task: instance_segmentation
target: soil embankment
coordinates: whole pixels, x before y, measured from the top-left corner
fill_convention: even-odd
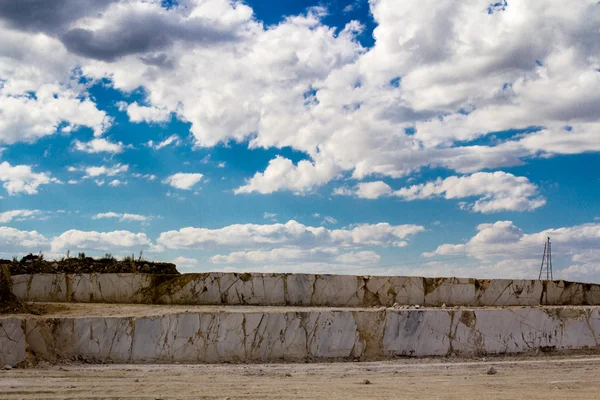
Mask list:
[[[8,266],[11,275],[50,273],[84,274],[91,273],[135,273],[158,274],[164,274],[168,275],[179,274],[175,264],[171,263],[149,261],[141,259],[127,258],[122,260],[118,260],[110,256],[97,259],[83,256],[76,258],[66,258],[59,260],[45,260],[39,256],[30,254],[19,260],[4,260],[0,259],[0,265],[4,266]]]

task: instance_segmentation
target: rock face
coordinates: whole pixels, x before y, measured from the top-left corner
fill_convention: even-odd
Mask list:
[[[208,363],[231,362],[256,362],[383,359],[398,356],[486,355],[490,354],[521,353],[537,350],[560,350],[597,348],[600,337],[600,310],[595,307],[556,307],[443,310],[437,309],[404,310],[384,309],[308,309],[304,311],[256,307],[249,311],[233,307],[226,311],[178,313],[144,317],[131,315],[76,317],[0,317],[0,365],[15,365],[25,359],[26,349],[37,356],[51,361],[62,358],[106,362],[157,362],[166,363],[179,362]]]
[[[24,321],[19,318],[0,318],[0,365],[9,365],[13,366],[25,360],[26,347],[26,343],[24,331]]]
[[[408,305],[437,306],[527,306],[550,305],[600,305],[600,285],[563,281],[513,280],[488,280],[461,278],[440,278],[283,274],[256,274],[216,273],[172,275],[137,274],[104,274],[41,274],[12,276],[14,293],[22,300],[39,301],[173,304],[214,305],[317,306],[345,307]]]

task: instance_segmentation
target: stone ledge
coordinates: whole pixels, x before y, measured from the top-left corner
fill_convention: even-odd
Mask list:
[[[16,364],[24,360],[27,352],[45,360],[78,359],[106,363],[161,363],[288,362],[383,359],[401,356],[417,357],[458,355],[465,356],[590,349],[597,348],[600,337],[600,307],[555,307],[433,310],[349,309],[291,311],[284,308],[262,310],[258,307],[249,311],[206,310],[152,315],[118,316],[17,316],[0,318],[0,364]]]
[[[361,307],[403,305],[440,306],[528,306],[551,305],[600,305],[600,285],[560,281],[448,278],[289,274],[259,274],[215,273],[168,275],[138,274],[41,274],[12,276],[14,293],[22,300],[31,301],[169,304],[212,305],[317,306]]]

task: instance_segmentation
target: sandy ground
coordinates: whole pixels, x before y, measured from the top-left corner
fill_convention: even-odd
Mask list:
[[[237,365],[71,365],[31,369],[16,369],[9,371],[0,371],[0,399],[318,399],[482,399],[598,399],[600,391],[600,356],[573,357],[509,358],[470,362],[455,360],[430,360],[363,363]],[[488,376],[487,371],[492,364],[496,369],[498,374]]]

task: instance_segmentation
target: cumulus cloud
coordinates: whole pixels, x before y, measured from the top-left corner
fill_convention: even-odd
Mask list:
[[[153,219],[155,217],[142,215],[141,214],[125,213],[108,212],[104,213],[99,213],[94,215],[91,219],[117,219],[121,222],[147,222]]]
[[[177,189],[186,190],[190,190],[198,183],[202,180],[204,174],[196,173],[180,173],[182,172],[171,175],[164,180],[163,179],[163,183],[167,184]]]
[[[292,161],[279,155],[278,157],[270,161],[268,167],[263,173],[257,172],[245,185],[235,189],[234,193],[238,194],[256,192],[263,194],[267,194],[282,190],[290,190],[299,194],[307,192],[312,190],[316,187],[328,182],[336,175],[338,170],[332,163],[321,162],[317,164],[307,160],[303,160],[294,165]]]
[[[83,126],[93,129],[95,135],[99,136],[111,126],[111,120],[104,111],[99,111],[90,99],[80,99],[77,93],[54,85],[45,85],[38,88],[34,97],[26,94],[16,95],[7,94],[0,89],[0,137],[0,143],[12,144],[18,142],[33,142],[42,137],[55,133],[60,125],[63,132],[69,132]]]
[[[84,231],[71,229],[52,239],[51,244],[52,251],[58,253],[69,250],[74,251],[104,251],[115,252],[148,250],[146,251],[157,252],[162,251],[162,247],[153,245],[152,241],[143,233],[133,233],[129,231],[121,230],[109,232]]]
[[[339,177],[348,175],[361,180],[373,175],[395,178],[407,176],[426,166],[443,167],[463,174],[518,165],[534,157],[600,151],[598,110],[600,103],[600,87],[597,32],[598,6],[592,1],[510,2],[501,7],[490,6],[490,1],[476,0],[457,6],[452,0],[428,0],[419,3],[384,0],[368,2],[376,25],[373,48],[365,49],[355,39],[363,27],[354,20],[341,30],[324,25],[325,9],[317,7],[268,27],[256,20],[249,5],[227,0],[188,1],[168,7],[157,1],[41,2],[37,0],[21,6],[10,0],[0,10],[3,61],[0,70],[4,80],[0,104],[7,105],[0,126],[2,141],[31,140],[54,132],[63,122],[68,130],[87,125],[100,137],[111,122],[95,105],[72,72],[75,67],[87,78],[108,79],[114,88],[128,93],[142,87],[146,95],[141,105],[135,102],[124,106],[132,122],[163,122],[174,116],[190,124],[196,145],[209,147],[232,140],[248,140],[250,148],[289,148],[305,154],[306,159],[296,164],[283,157],[274,158],[264,171],[255,172],[235,193],[270,193],[285,190],[304,195]],[[493,140],[494,133],[514,129],[521,131],[505,140]],[[59,85],[57,90],[44,89],[45,85]]]
[[[14,228],[1,226],[0,229],[0,253],[11,254],[22,252],[42,251],[47,249],[49,246],[49,240],[36,231],[22,231]]]
[[[22,193],[31,195],[33,194],[37,194],[39,186],[46,184],[59,182],[56,178],[52,178],[50,173],[45,172],[37,173],[33,172],[31,166],[25,165],[19,165],[13,166],[5,161],[0,164],[0,181],[3,182],[3,186],[11,196]]]
[[[260,114],[248,109],[246,135],[251,137],[251,146],[268,147],[290,146],[307,154],[311,159],[297,165],[282,157],[275,158],[263,172],[257,173],[235,193],[272,193],[281,189],[304,195],[348,170],[358,180],[376,173],[394,178],[405,176],[424,166],[442,166],[462,173],[521,164],[526,158],[598,150],[597,121],[592,111],[599,103],[596,51],[598,47],[590,41],[582,42],[576,38],[596,34],[588,18],[598,13],[597,7],[582,1],[575,2],[565,13],[550,11],[565,8],[559,1],[543,7],[532,2],[510,4],[504,9],[488,13],[489,3],[476,1],[456,7],[450,2],[433,2],[428,6],[406,3],[399,6],[391,1],[371,2],[371,10],[378,25],[374,33],[376,45],[366,52],[355,45],[353,56],[344,59],[345,63],[326,72],[326,78],[311,82],[297,92],[277,90],[270,85],[263,89],[274,95],[261,98]],[[532,126],[543,127],[495,143],[474,145],[467,142],[503,130],[528,128]],[[210,126],[222,121],[210,117],[200,118],[196,114],[194,122],[202,129],[197,135],[206,146],[215,142],[207,139]],[[238,122],[227,137],[239,139],[245,135],[239,131],[243,124]],[[338,37],[340,47],[352,36]],[[236,91],[237,102],[244,101]],[[560,87],[560,95],[551,96]],[[232,115],[227,122],[240,118]]]
[[[80,18],[94,12],[101,12],[107,5],[116,0],[54,0],[50,2],[43,0],[31,0],[24,2],[17,0],[6,0],[0,3],[0,18],[13,27],[19,29],[35,31],[47,31],[52,32],[63,27]]]
[[[185,257],[181,256],[177,256],[174,260],[170,261],[176,265],[178,269],[194,269],[200,266],[200,264],[198,260],[194,258]]]
[[[136,102],[128,105],[119,107],[126,110],[130,121],[136,123],[144,122],[149,123],[155,123],[166,122],[171,119],[170,113],[167,109],[151,106],[144,106],[140,105]]]
[[[122,153],[125,147],[122,142],[117,142],[115,143],[103,138],[97,138],[87,142],[82,142],[76,139],[73,143],[74,147],[77,151],[82,151],[88,153],[101,153],[103,152],[116,154],[117,153]]]
[[[393,196],[408,201],[441,197],[448,199],[460,199],[474,197],[481,197],[472,204],[464,204],[463,208],[482,213],[490,213],[504,211],[531,211],[540,207],[546,203],[546,199],[538,193],[538,188],[525,177],[519,177],[500,171],[491,173],[480,172],[467,176],[453,176],[443,179],[439,178],[434,181],[403,188],[394,191],[389,185],[382,181],[366,182],[357,184],[354,190],[346,189],[338,189],[335,194],[342,195],[354,195],[360,198],[375,199],[384,196]]]
[[[391,187],[384,182],[380,181],[376,181],[372,182],[365,182],[359,183],[356,187],[356,196],[360,198],[371,199],[376,199],[383,196],[388,195],[392,193]],[[339,194],[344,194],[344,192],[340,192]]]
[[[196,228],[191,227],[161,233],[157,240],[158,244],[174,249],[200,249],[222,247],[236,247],[293,246],[304,248],[310,248],[328,246],[350,247],[371,246],[395,246],[400,247],[407,246],[407,238],[425,230],[421,225],[391,225],[387,223],[371,224],[361,224],[352,228],[331,230],[323,227],[311,227],[291,220],[284,224],[235,224],[218,229]]]

